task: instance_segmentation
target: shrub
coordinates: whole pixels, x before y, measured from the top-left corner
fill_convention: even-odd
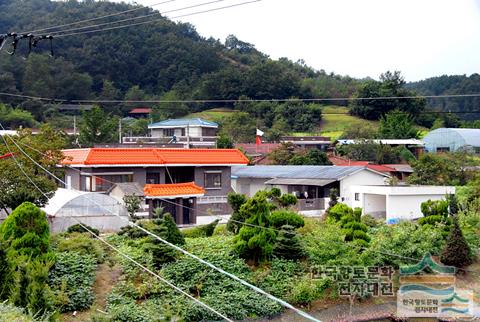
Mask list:
[[[448,201],[444,200],[428,200],[426,201],[421,203],[421,208],[422,214],[426,217],[434,215],[440,215],[438,216],[448,217]]]
[[[444,243],[441,226],[436,228],[427,225],[422,227],[413,222],[406,221],[402,221],[396,225],[388,225],[381,226],[374,230],[370,231],[371,237],[370,245],[360,256],[361,260],[367,265],[392,265],[397,267],[401,265],[411,265],[411,261],[403,257],[417,258],[420,259],[429,251],[432,255],[439,255]],[[396,256],[388,255],[390,254],[396,254]]]
[[[344,227],[342,228],[349,229],[356,231],[362,231],[366,233],[368,231],[368,227],[364,224],[359,222],[353,221],[346,223]]]
[[[55,264],[50,272],[49,279],[49,283],[57,299],[56,305],[62,313],[63,312],[88,309],[94,301],[93,285],[95,281],[96,273],[96,258],[92,255],[75,252],[62,252],[57,254],[57,259]]]
[[[280,210],[272,211],[269,217],[270,224],[274,227],[278,229],[285,225],[289,225],[295,227],[293,228],[298,228],[303,227],[305,223],[303,218],[297,213],[292,211],[285,210],[284,208]]]
[[[380,222],[373,217],[373,216],[366,214],[361,217],[361,222],[368,226],[369,227],[376,227],[380,225]]]
[[[273,250],[273,254],[280,258],[289,259],[298,259],[304,257],[304,252],[298,235],[296,235],[294,227],[289,225],[283,225],[276,239]]]
[[[212,236],[214,232],[216,227],[220,220],[218,219],[208,224],[191,228],[185,229],[181,231],[184,237],[189,238],[210,237]]]
[[[460,228],[456,217],[453,222],[453,226],[449,235],[447,241],[443,250],[440,257],[441,262],[447,265],[458,267],[463,267],[472,264],[471,251],[466,241]]]
[[[247,197],[243,194],[229,193],[227,199],[228,197],[228,202],[232,209],[233,209],[233,213],[230,219],[227,224],[227,230],[236,234],[242,226],[239,222],[244,222],[247,217],[244,217],[245,213],[240,213],[241,206],[247,202]]]
[[[444,218],[443,216],[439,215],[429,215],[431,216],[423,217],[418,219],[418,223],[423,226],[423,225],[428,224],[434,226],[438,223],[442,222]]]
[[[287,207],[291,206],[296,205],[298,201],[297,197],[292,194],[284,194],[277,198],[278,203],[283,207]]]
[[[333,206],[334,207],[328,209],[328,214],[329,218],[333,218],[335,221],[339,221],[343,216],[348,215],[352,215],[353,217],[353,211],[348,205],[341,203],[337,203],[337,204]]]
[[[56,247],[59,252],[74,252],[83,255],[93,256],[98,263],[102,263],[104,260],[105,253],[98,241],[89,237],[88,233],[72,233],[65,236],[58,241]]]
[[[48,252],[49,248],[49,226],[46,218],[46,214],[33,204],[29,202],[25,202],[19,206],[8,216],[0,227],[0,238],[7,242],[6,246],[20,254],[24,254],[33,258],[34,258]]]
[[[88,231],[88,230],[92,232],[96,235],[99,236],[100,233],[98,229],[91,227],[87,225],[81,224],[83,225],[77,224],[71,226],[67,229],[67,233],[72,233],[76,232],[81,233],[88,233],[90,236],[90,234]],[[82,226],[84,226],[88,229],[86,229]]]
[[[254,227],[245,225],[240,230],[234,241],[235,243],[234,249],[240,256],[246,259],[250,259],[257,263],[268,258],[272,254],[276,233],[271,230],[258,227]],[[241,207],[240,212],[244,212],[249,211],[251,216],[250,218],[246,220],[246,223],[257,226],[268,227],[269,215],[269,207],[265,194],[259,194],[250,199]]]
[[[293,304],[302,305],[309,305],[315,300],[321,298],[324,294],[325,290],[332,286],[332,280],[323,278],[318,280],[314,280],[305,277],[295,283],[291,291],[290,300]]]

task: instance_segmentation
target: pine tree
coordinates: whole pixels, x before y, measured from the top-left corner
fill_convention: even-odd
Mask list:
[[[458,221],[454,216],[453,225],[449,235],[445,246],[441,254],[440,259],[442,263],[453,266],[458,267],[462,267],[467,266],[472,263],[471,251],[467,243],[459,226]]]
[[[171,215],[167,213],[167,214],[164,215],[162,220],[160,226],[167,228],[166,237],[167,241],[176,245],[183,245],[185,244],[185,240],[183,235],[180,231]]]
[[[294,227],[289,225],[283,225],[276,240],[273,251],[273,254],[280,258],[289,259],[298,259],[304,257],[304,251],[301,244],[299,237],[296,235]]]

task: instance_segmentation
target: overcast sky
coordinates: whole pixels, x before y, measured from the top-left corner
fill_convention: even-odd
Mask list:
[[[241,40],[254,44],[256,48],[273,58],[286,57],[294,61],[301,59],[314,68],[360,78],[368,76],[378,78],[379,74],[387,70],[400,70],[409,82],[443,74],[471,74],[480,71],[480,0],[296,0],[263,0],[263,1],[220,11],[176,19],[193,24],[202,36],[218,38],[223,42],[228,34],[234,34]],[[153,7],[161,12],[207,1],[209,0],[176,0],[168,4]],[[212,5],[166,15],[170,17],[181,14],[242,2],[247,0],[226,0]],[[137,0],[138,4],[149,5],[160,2],[160,0]]]

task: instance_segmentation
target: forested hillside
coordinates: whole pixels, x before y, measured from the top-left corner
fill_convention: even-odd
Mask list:
[[[20,43],[17,54],[12,57],[6,54],[7,44],[0,56],[0,92],[20,92],[29,95],[70,99],[144,99],[148,98],[183,99],[238,99],[242,94],[250,98],[329,97],[348,97],[356,88],[357,80],[311,69],[302,62],[292,62],[287,59],[273,60],[257,50],[253,45],[231,36],[224,41],[202,38],[191,24],[175,23],[165,18],[158,22],[139,26],[83,35],[76,35],[54,39],[55,58],[49,57],[48,42],[44,42],[40,49],[26,59],[27,41]],[[127,10],[133,6],[102,1],[71,1],[63,2],[46,0],[10,1],[0,1],[0,31],[5,32],[15,31],[20,32],[53,26]],[[105,19],[100,23],[153,13],[153,9],[145,8],[119,16]],[[190,111],[201,110],[206,106],[188,105]],[[159,15],[151,18],[159,19]]]
[[[410,89],[414,90],[421,95],[473,94],[477,94],[480,93],[480,75],[476,73],[470,76],[462,75],[442,76],[429,78],[421,81],[410,83],[406,85]],[[480,117],[480,97],[466,97],[464,98],[430,99],[428,100],[427,104],[432,108],[443,111],[462,112],[468,112],[475,111],[475,113],[463,115],[463,118],[468,119],[473,117],[478,118]]]

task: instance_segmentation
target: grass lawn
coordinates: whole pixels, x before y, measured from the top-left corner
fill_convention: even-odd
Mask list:
[[[354,116],[348,115],[348,107],[330,106],[324,106],[322,112],[322,120],[320,124],[320,130],[322,135],[329,136],[333,139],[332,140],[338,139],[343,132],[345,130],[351,127],[361,127],[371,125],[376,128],[378,128],[379,121],[371,121],[362,119]]]
[[[233,110],[232,109],[224,108],[216,108],[212,109],[199,112],[189,114],[183,118],[201,118],[209,121],[218,122],[224,117],[229,115],[229,114],[233,112]]]

